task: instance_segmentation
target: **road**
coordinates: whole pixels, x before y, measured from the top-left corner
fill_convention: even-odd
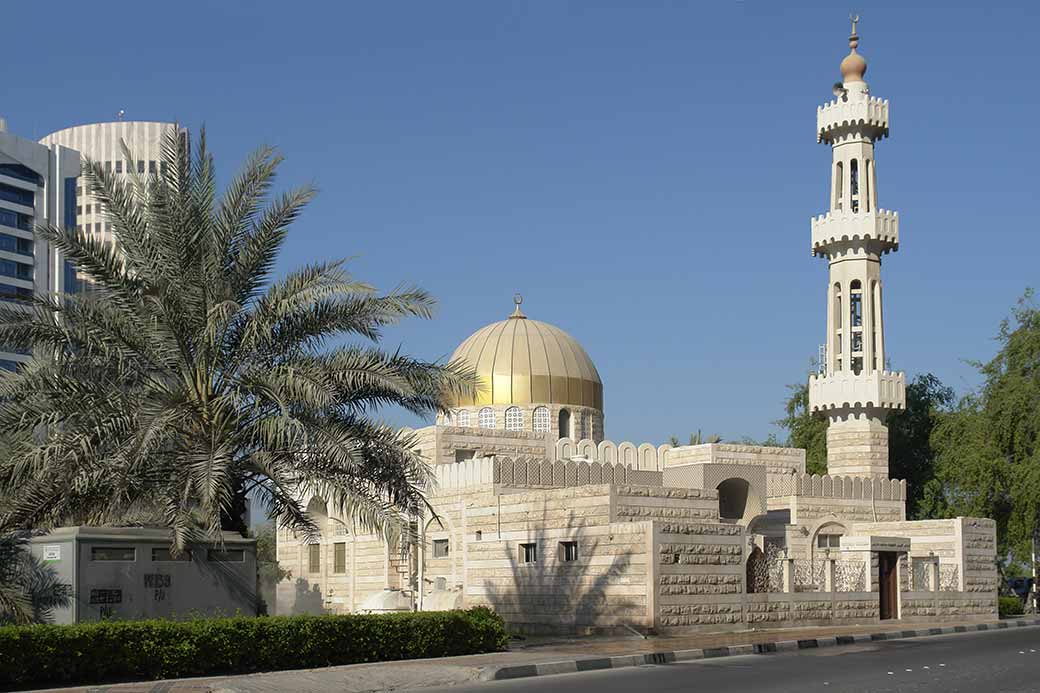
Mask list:
[[[810,691],[873,693],[904,691],[955,693],[962,690],[974,693],[1040,691],[1040,626],[1005,630],[868,643],[783,654],[740,656],[665,665],[656,665],[494,682],[486,684],[427,690],[434,691],[503,693],[562,690],[572,693],[613,693],[691,691],[803,693]]]

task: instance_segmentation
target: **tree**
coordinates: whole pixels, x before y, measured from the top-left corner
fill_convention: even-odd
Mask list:
[[[907,480],[908,489],[907,516],[912,519],[924,519],[937,516],[933,513],[942,511],[942,507],[936,507],[933,486],[927,503],[923,503],[927,485],[935,476],[935,453],[930,442],[933,430],[943,412],[949,410],[955,399],[954,392],[931,373],[915,376],[906,387],[906,408],[889,414],[886,422],[889,432],[889,470],[891,478]]]
[[[785,417],[773,423],[788,431],[787,446],[806,449],[806,472],[812,474],[827,474],[827,446],[826,435],[828,423],[825,418],[813,415],[809,408],[808,383],[788,385],[790,394],[785,404]]]
[[[128,183],[106,172],[99,161],[85,164],[84,178],[119,241],[118,249],[86,232],[52,226],[38,227],[37,234],[77,267],[91,288],[77,295],[36,297],[24,307],[0,307],[0,342],[34,350],[35,357],[19,372],[0,376],[0,431],[34,432],[0,462],[0,490],[18,490],[0,510],[0,529],[114,521],[140,509],[157,509],[179,550],[192,541],[218,538],[220,529],[245,532],[243,512],[247,495],[257,500],[277,523],[313,536],[317,531],[304,509],[312,493],[365,526],[392,534],[424,506],[429,469],[415,451],[415,439],[372,418],[382,407],[397,406],[425,417],[442,410],[447,397],[472,395],[476,376],[457,365],[432,363],[377,348],[382,328],[411,316],[430,318],[435,303],[425,291],[404,286],[385,294],[351,277],[342,261],[317,262],[273,281],[271,277],[289,228],[315,193],[305,186],[272,198],[271,191],[281,157],[268,147],[258,150],[217,199],[215,166],[203,132],[191,157],[188,138],[172,134],[164,142],[159,174],[132,174]]]
[[[42,623],[51,620],[52,609],[69,605],[70,597],[67,586],[60,581],[55,571],[31,555],[26,536],[0,535],[0,625],[7,623],[21,624]]]
[[[1040,532],[1040,397],[1040,313],[1031,290],[1027,290],[1008,319],[1002,321],[997,338],[1000,348],[991,361],[975,364],[984,380],[981,390],[964,398],[955,409],[942,417],[933,437],[932,445],[938,451],[937,476],[942,486],[942,498],[952,513],[986,516],[997,520],[1000,556],[1011,552],[1018,561],[1030,563],[1033,544]]]

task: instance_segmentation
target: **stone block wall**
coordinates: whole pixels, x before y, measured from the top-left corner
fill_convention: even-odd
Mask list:
[[[738,525],[690,521],[684,517],[670,521],[654,521],[653,550],[656,588],[655,601],[655,626],[662,629],[681,628],[687,629],[735,628],[742,624],[745,593],[744,542],[743,529]]]
[[[611,486],[596,486],[523,492],[470,499],[466,506],[466,539],[464,553],[465,606],[489,605],[502,615],[512,631],[526,633],[584,632],[628,626],[648,628],[651,619],[648,609],[648,557],[652,530],[649,522],[611,522]],[[565,560],[564,542],[574,542],[577,555],[574,561]],[[536,556],[534,561],[525,561],[524,545],[533,545]]]

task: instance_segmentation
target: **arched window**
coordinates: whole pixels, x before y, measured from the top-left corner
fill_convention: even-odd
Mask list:
[[[548,408],[542,406],[535,409],[533,413],[533,430],[538,433],[547,433],[550,429],[550,416]]]
[[[469,410],[458,410],[456,418],[456,425],[460,427],[471,427],[471,416]]]
[[[558,416],[558,428],[559,438],[570,437],[571,431],[571,415],[568,409],[561,409]]]
[[[839,524],[827,524],[818,530],[815,545],[818,550],[836,550],[840,548],[840,539],[845,533],[845,528]]]
[[[490,407],[485,407],[480,410],[478,414],[478,427],[484,429],[494,429],[496,425],[494,410]]]
[[[835,209],[840,211],[843,207],[843,162],[837,162],[835,173],[835,189],[834,193],[835,205]]]
[[[850,208],[853,213],[857,213],[860,211],[859,194],[859,173],[858,160],[852,159],[850,163]]]
[[[523,430],[523,415],[522,410],[518,407],[513,406],[505,410],[505,429],[511,431],[518,431]]]

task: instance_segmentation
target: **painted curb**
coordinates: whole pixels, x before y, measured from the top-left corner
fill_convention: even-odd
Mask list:
[[[977,624],[884,632],[879,633],[835,636],[797,640],[782,640],[774,642],[672,651],[559,661],[545,663],[496,667],[488,667],[481,672],[480,679],[486,681],[511,679],[538,676],[649,665],[657,665],[730,656],[791,652],[800,650],[840,646],[866,642],[946,635],[1040,625],[1040,618]]]

